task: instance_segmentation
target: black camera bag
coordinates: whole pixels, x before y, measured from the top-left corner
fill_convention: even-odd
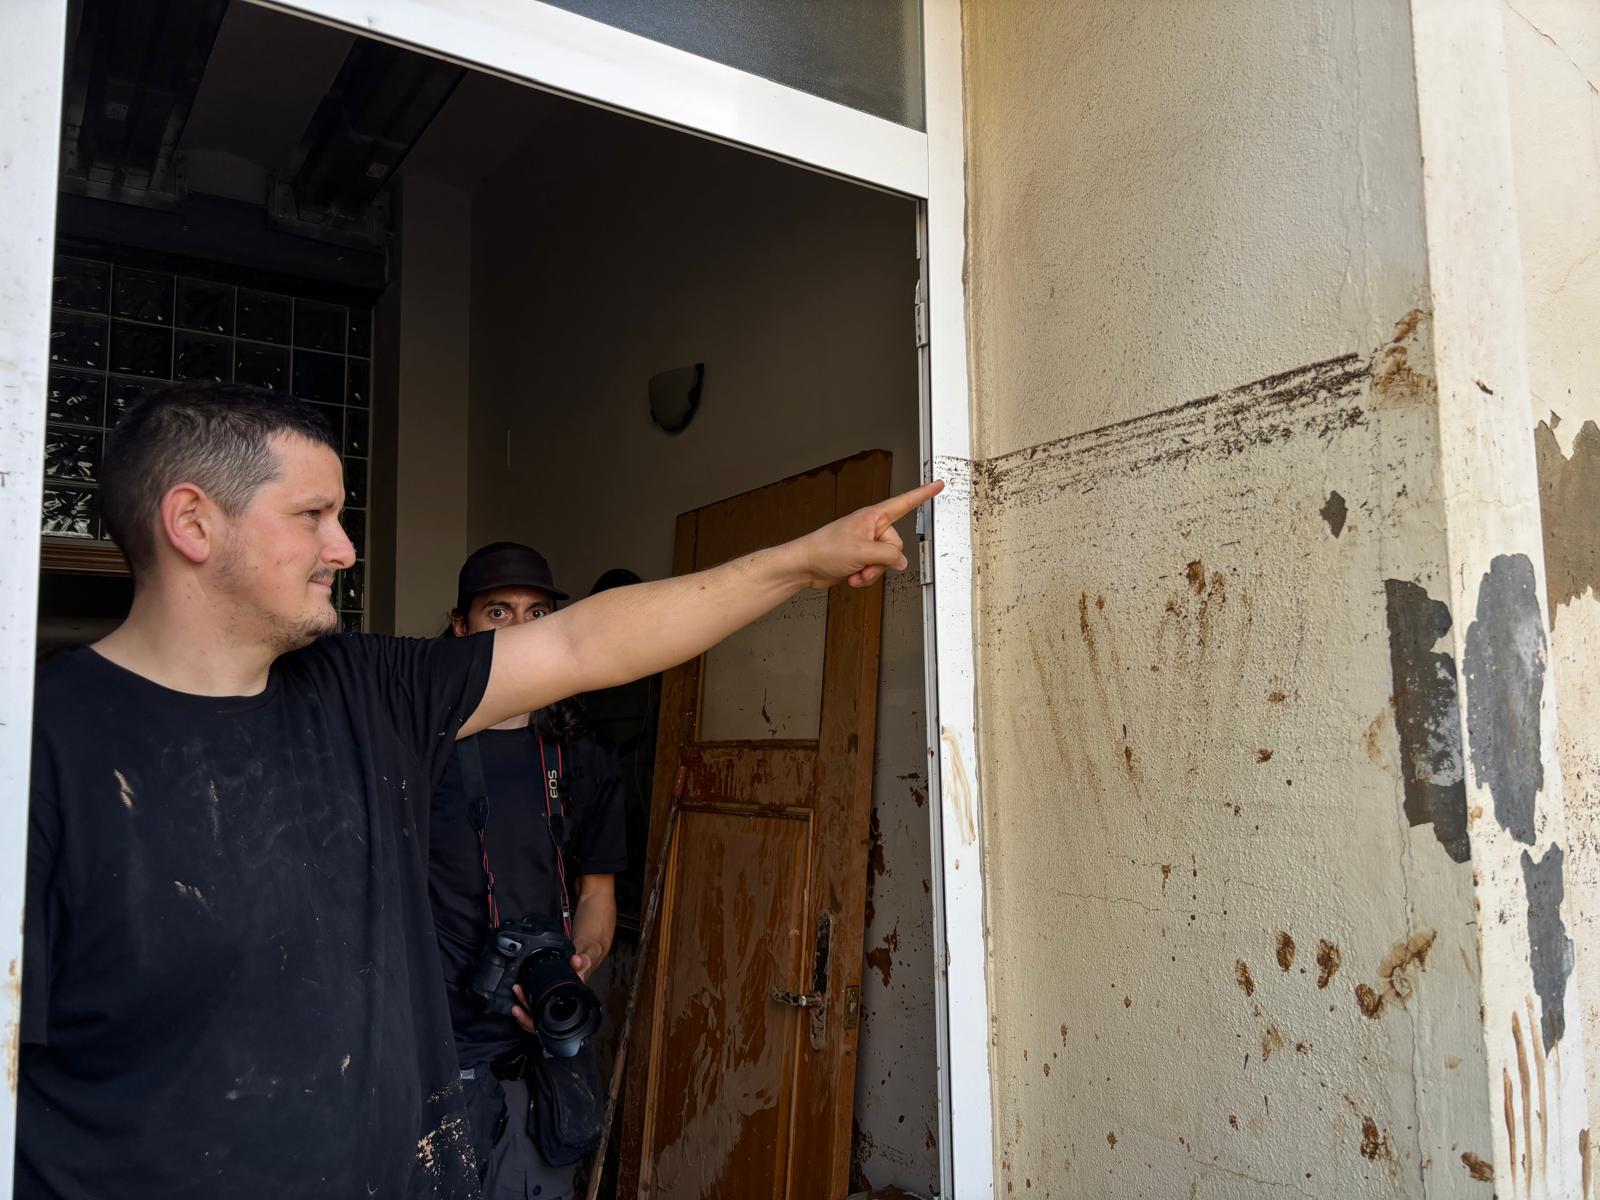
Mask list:
[[[554,1057],[540,1050],[530,1055],[525,1068],[529,1094],[528,1132],[546,1163],[556,1167],[575,1164],[594,1152],[600,1141],[607,1099],[601,1086],[598,1062],[592,1042],[586,1041],[574,1057]]]

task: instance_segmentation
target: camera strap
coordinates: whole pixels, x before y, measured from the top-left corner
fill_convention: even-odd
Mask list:
[[[497,928],[501,922],[495,892],[495,881],[486,845],[485,834],[489,804],[480,750],[475,736],[456,741],[455,748],[468,804],[468,816],[479,842],[482,867],[485,881],[487,915],[490,928]]]
[[[469,820],[478,838],[485,884],[487,916],[491,928],[497,928],[502,921],[495,892],[495,880],[486,843],[486,829],[490,805],[480,749],[475,736],[456,741],[455,748],[467,799]],[[564,930],[570,939],[572,926],[572,911],[563,851],[569,836],[568,820],[561,789],[561,778],[564,773],[564,753],[560,741],[555,744],[555,770],[549,767],[545,739],[535,732],[546,813],[546,828],[552,842],[559,890],[559,904]]]
[[[570,940],[572,932],[570,893],[564,863],[564,849],[568,834],[566,813],[560,788],[560,781],[564,768],[562,743],[556,742],[556,770],[550,770],[546,760],[546,745],[543,737],[536,734],[545,793],[546,823],[552,841],[560,888],[560,905],[564,931]]]

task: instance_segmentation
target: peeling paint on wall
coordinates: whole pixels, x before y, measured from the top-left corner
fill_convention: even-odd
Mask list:
[[[1535,839],[1535,805],[1544,781],[1540,724],[1546,657],[1546,643],[1533,566],[1525,554],[1495,556],[1480,585],[1476,617],[1465,638],[1464,669],[1468,704],[1467,725],[1475,779],[1491,791],[1497,821],[1517,840],[1531,845]]]
[[[1553,426],[1560,418],[1552,413],[1550,422],[1538,422],[1534,435],[1538,469],[1549,620],[1553,630],[1559,609],[1588,594],[1600,595],[1600,425],[1591,419],[1584,422],[1573,440],[1571,457],[1564,455]]]
[[[1561,912],[1564,890],[1563,864],[1565,851],[1558,845],[1552,845],[1541,860],[1535,861],[1530,852],[1524,850],[1521,860],[1528,901],[1528,926],[1533,983],[1541,1005],[1540,1025],[1544,1050],[1547,1054],[1565,1033],[1565,999],[1567,982],[1573,968],[1574,950],[1572,941],[1567,935]]]
[[[1384,580],[1393,688],[1394,721],[1399,738],[1405,812],[1412,827],[1430,823],[1440,843],[1455,862],[1466,863],[1470,857],[1460,720],[1454,659],[1433,647],[1449,632],[1452,622],[1447,604],[1429,597],[1424,589],[1410,580]]]

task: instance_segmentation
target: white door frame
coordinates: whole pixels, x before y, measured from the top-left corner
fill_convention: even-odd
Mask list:
[[[0,270],[0,849],[0,956],[8,965],[0,1012],[7,1085],[0,1094],[0,1197],[11,1198],[18,1060],[20,1048],[22,921],[26,860],[34,663],[36,635],[45,398],[48,365],[67,0],[6,0],[6,36],[0,40],[0,77],[6,80],[6,99],[0,106]]]
[[[947,490],[932,505],[932,538],[922,549],[930,558],[924,608],[928,689],[930,791],[939,801],[929,805],[934,863],[932,890],[939,1048],[941,1182],[945,1197],[991,1199],[994,1195],[992,1096],[981,787],[979,771],[972,485],[974,453],[967,358],[965,137],[960,0],[923,0],[925,95],[928,173],[921,219],[927,311],[923,396],[925,475],[944,478]]]
[[[923,0],[927,126],[925,134],[534,0],[383,0],[251,0],[272,7],[919,200],[929,334],[923,365],[924,468],[946,478],[950,486],[933,508],[925,608],[929,674],[931,824],[937,993],[942,1195],[967,1200],[992,1198],[994,1177],[980,786],[978,763],[972,578],[971,431],[965,332],[965,196],[959,0]],[[0,950],[19,972],[39,540],[37,532],[64,58],[43,48],[64,45],[67,0],[7,0],[8,36],[0,50],[0,74],[9,81],[10,103],[0,107],[0,259],[12,268],[0,282],[0,704],[0,899]],[[10,1198],[15,1072],[0,1105],[0,1200]],[[9,1054],[16,1054],[17,1012],[3,1016]]]

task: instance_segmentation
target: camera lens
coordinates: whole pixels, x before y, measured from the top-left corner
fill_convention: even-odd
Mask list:
[[[567,1057],[577,1054],[584,1041],[598,1029],[602,1015],[597,997],[574,973],[565,954],[540,952],[531,955],[522,965],[519,981],[530,1001],[530,1014],[535,1024],[541,1044],[552,1055]]]
[[[564,1028],[572,1023],[574,1018],[580,1014],[581,1006],[576,997],[563,991],[551,997],[544,1009],[545,1020],[553,1027]]]

